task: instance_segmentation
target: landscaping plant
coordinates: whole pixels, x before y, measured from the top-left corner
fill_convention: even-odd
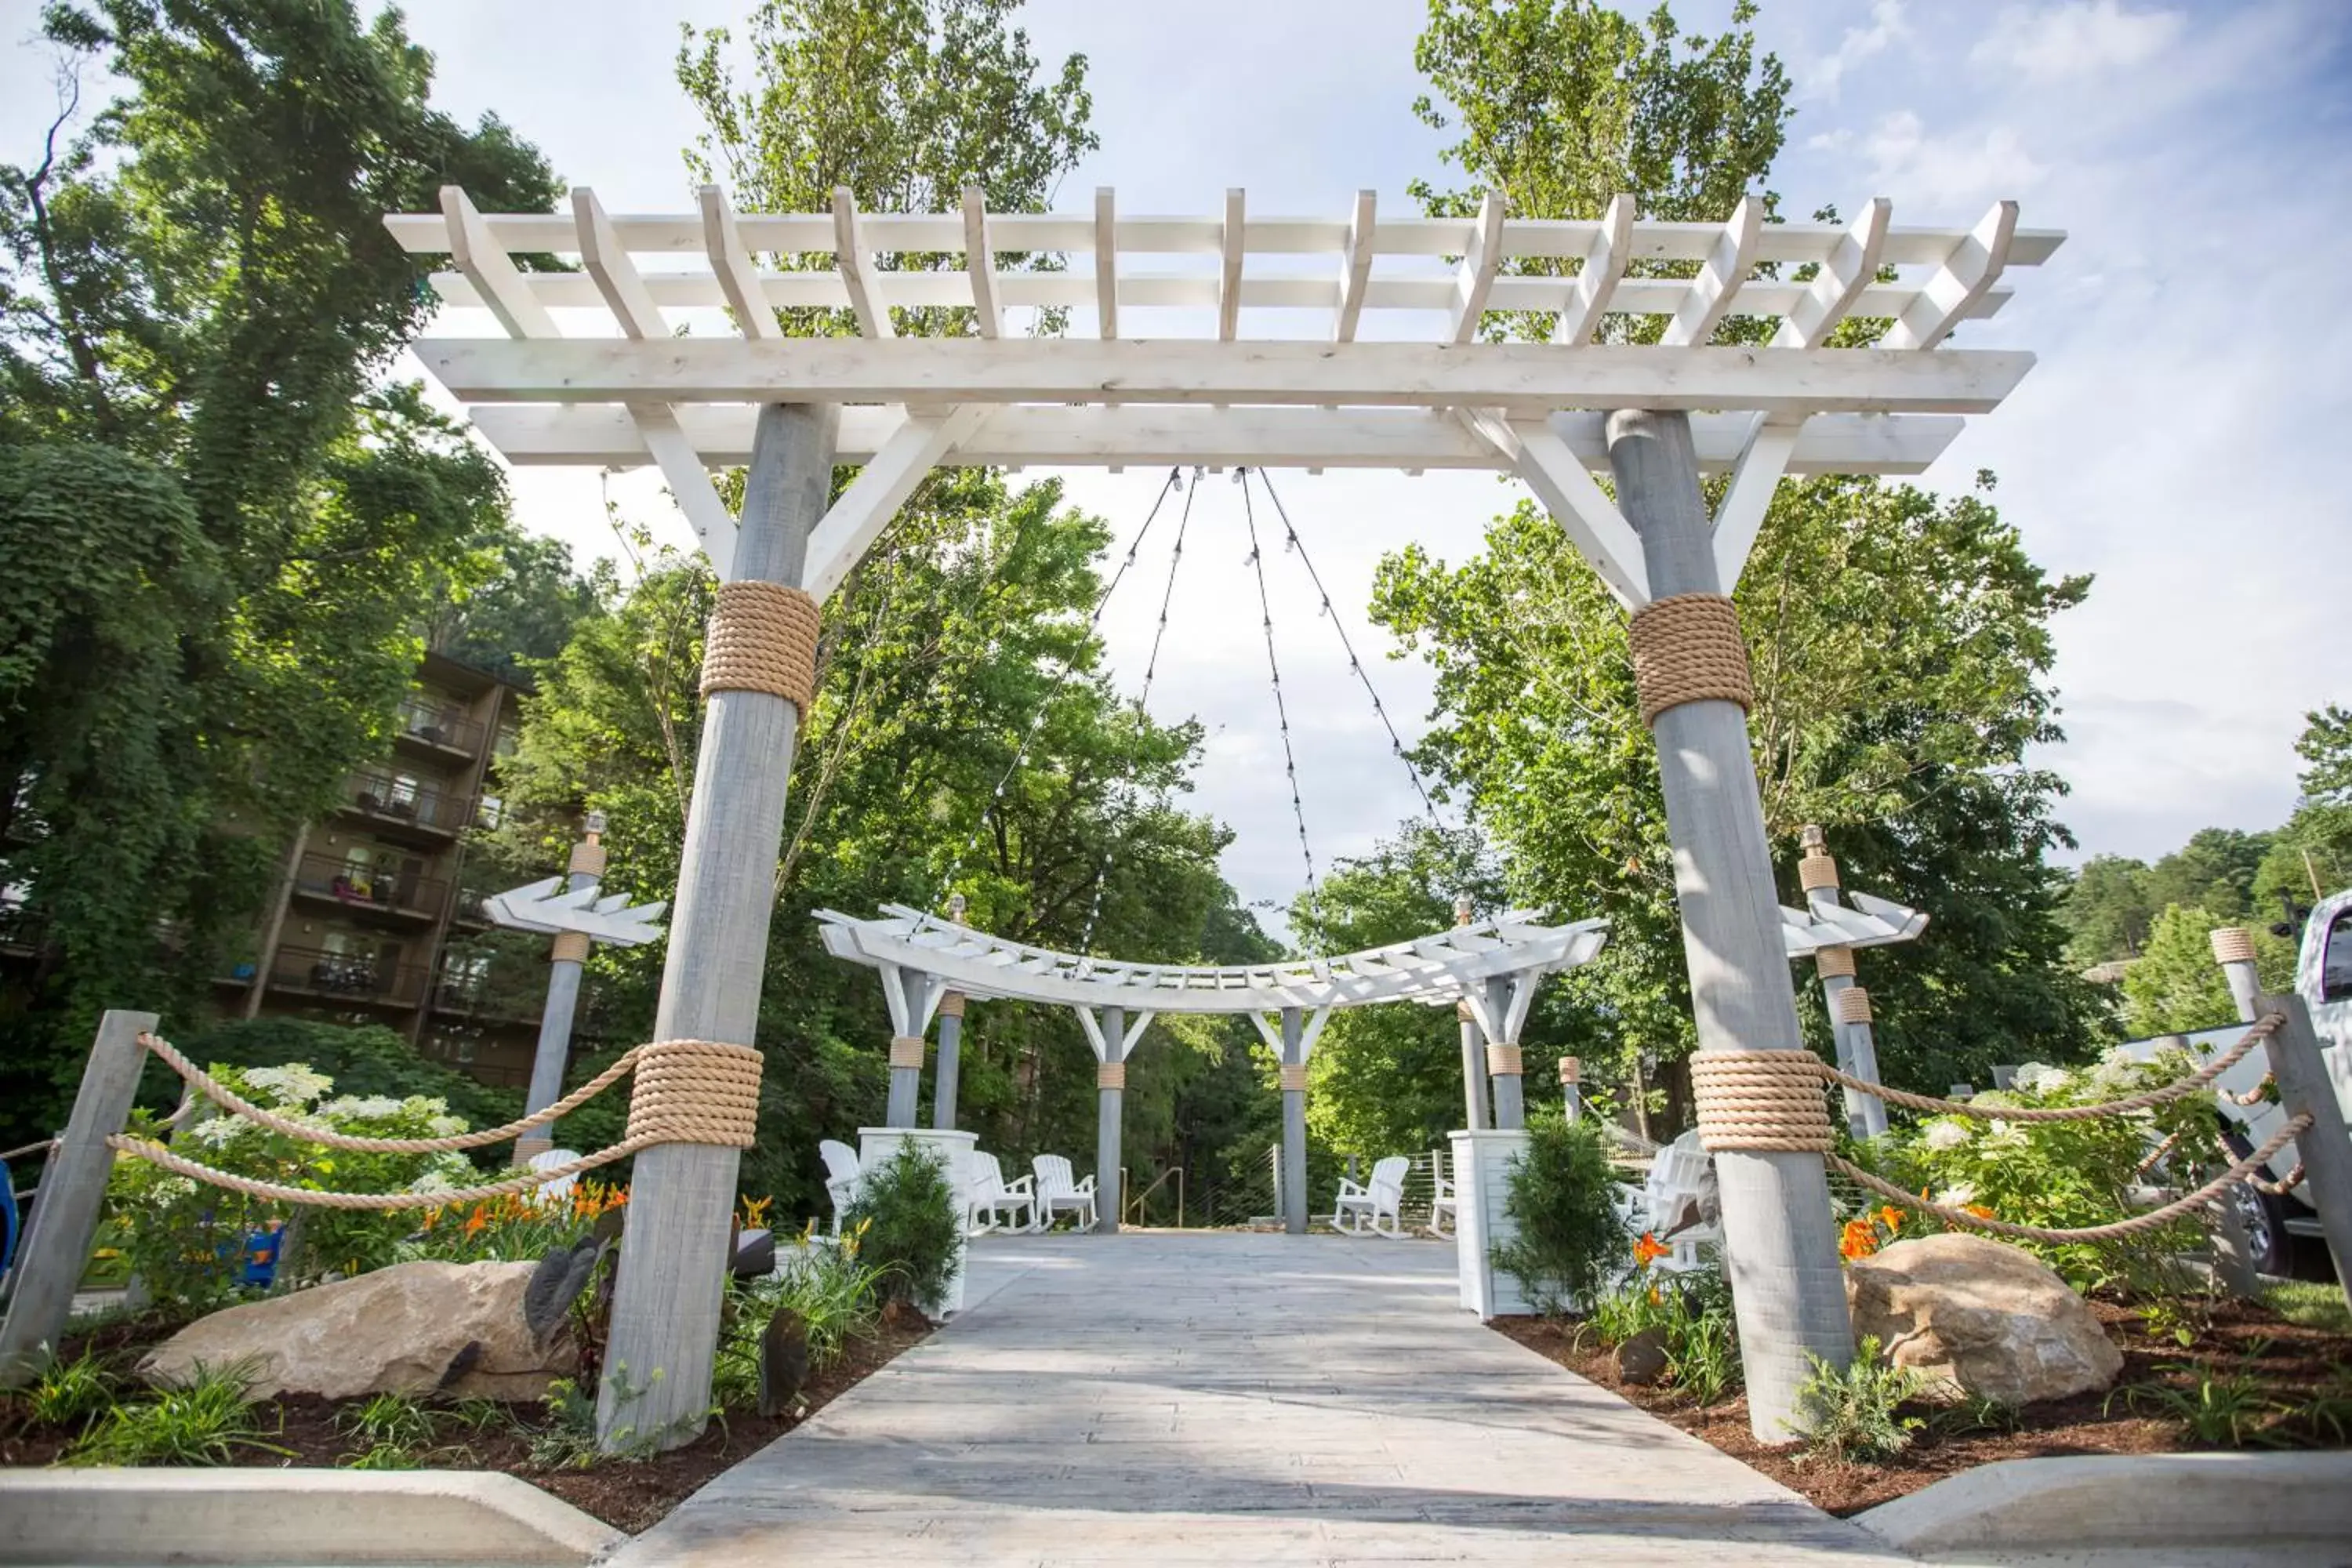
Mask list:
[[[2191,1379],[2187,1388],[2155,1383],[2128,1385],[2109,1394],[2106,1408],[2119,1397],[2133,1411],[2150,1410],[2179,1421],[2197,1442],[2232,1448],[2268,1440],[2268,1428],[2286,1409],[2257,1371],[2256,1363],[2266,1343],[2257,1341],[2234,1369],[2200,1362],[2166,1363],[2157,1369],[2159,1373]]]
[[[43,1425],[65,1426],[84,1424],[113,1402],[117,1383],[103,1358],[87,1350],[72,1361],[54,1360],[25,1395],[25,1408],[31,1421]]]
[[[241,1366],[214,1369],[198,1363],[185,1378],[156,1391],[152,1397],[114,1405],[68,1449],[63,1463],[95,1466],[216,1466],[233,1464],[248,1452],[265,1452],[290,1458],[294,1452],[268,1441],[256,1416],[249,1370]]]
[[[1614,1201],[1618,1188],[1599,1121],[1590,1118],[1570,1121],[1546,1117],[1530,1125],[1528,1148],[1508,1172],[1506,1213],[1517,1234],[1491,1249],[1493,1265],[1517,1279],[1528,1300],[1542,1313],[1554,1316],[1596,1300],[1625,1269],[1632,1256],[1633,1237]]]
[[[762,1332],[775,1311],[787,1309],[797,1315],[804,1329],[811,1368],[820,1371],[837,1363],[850,1341],[872,1336],[878,1325],[888,1269],[866,1258],[864,1238],[871,1232],[854,1229],[838,1239],[816,1237],[812,1227],[780,1254],[777,1272],[759,1279],[733,1282],[714,1369],[713,1394],[719,1404],[730,1409],[751,1409],[759,1396]]]
[[[1660,1331],[1666,1358],[1665,1384],[1689,1394],[1702,1407],[1717,1403],[1744,1384],[1729,1283],[1720,1271],[1707,1268],[1672,1276],[1653,1271],[1650,1264],[1667,1250],[1644,1237],[1635,1249],[1639,1269],[1632,1279],[1596,1300],[1582,1326],[1603,1344],[1617,1345],[1647,1329]]]
[[[1832,1463],[1884,1461],[1903,1452],[1926,1422],[1921,1416],[1902,1414],[1901,1406],[1919,1398],[1930,1387],[1930,1380],[1913,1369],[1900,1367],[1885,1358],[1877,1338],[1864,1335],[1858,1342],[1853,1361],[1843,1370],[1813,1356],[1811,1373],[1800,1387],[1800,1400],[1811,1420],[1802,1437],[1804,1460],[1825,1459]]]
[[[425,1211],[416,1234],[401,1245],[401,1257],[467,1263],[481,1261],[537,1261],[557,1248],[572,1247],[589,1235],[603,1214],[626,1205],[627,1188],[581,1179],[562,1196],[549,1196],[544,1191],[506,1194],[491,1199],[455,1202],[447,1206]]]
[[[944,1160],[928,1148],[909,1141],[865,1175],[856,1199],[845,1213],[845,1227],[857,1238],[857,1257],[880,1274],[886,1300],[905,1301],[929,1312],[944,1299],[961,1243],[961,1224]]]

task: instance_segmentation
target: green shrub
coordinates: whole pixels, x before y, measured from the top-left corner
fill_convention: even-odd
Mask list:
[[[1798,1393],[1810,1419],[1803,1437],[1802,1459],[1873,1462],[1890,1458],[1905,1450],[1926,1422],[1921,1416],[1902,1415],[1901,1407],[1927,1392],[1930,1381],[1915,1370],[1896,1366],[1884,1357],[1879,1341],[1864,1335],[1849,1365],[1842,1370],[1817,1357],[1811,1358],[1813,1370]]]
[[[1572,1122],[1544,1118],[1529,1128],[1528,1149],[1510,1170],[1505,1213],[1517,1227],[1516,1237],[1493,1247],[1492,1263],[1517,1279],[1528,1300],[1545,1314],[1555,1315],[1598,1300],[1631,1261],[1632,1237],[1612,1200],[1617,1187],[1599,1122],[1590,1117]]]
[[[1666,1384],[1687,1393],[1701,1405],[1713,1405],[1742,1386],[1744,1381],[1730,1289],[1722,1273],[1712,1269],[1675,1275],[1643,1272],[1594,1301],[1583,1327],[1604,1344],[1615,1345],[1649,1328],[1660,1330],[1667,1360]]]
[[[758,1401],[762,1331],[777,1310],[788,1309],[798,1314],[805,1328],[811,1370],[821,1370],[836,1363],[851,1340],[868,1337],[876,1331],[884,1298],[886,1268],[866,1259],[860,1239],[851,1235],[836,1242],[805,1234],[781,1254],[778,1272],[760,1279],[734,1284],[714,1369],[713,1395],[728,1408],[749,1408]]]
[[[104,1361],[94,1353],[86,1352],[71,1362],[53,1361],[24,1397],[27,1415],[37,1423],[58,1426],[84,1424],[113,1402],[117,1383]]]
[[[935,1310],[943,1299],[961,1247],[961,1225],[944,1159],[922,1144],[907,1141],[887,1160],[866,1173],[856,1199],[845,1214],[845,1227],[856,1243],[857,1259],[879,1272],[886,1298],[908,1302],[927,1311]]]
[[[2142,1180],[2138,1169],[2155,1142],[2180,1131],[2185,1148],[2210,1146],[2215,1110],[2209,1091],[2137,1113],[2064,1122],[2024,1122],[1938,1115],[1863,1145],[1858,1161],[1914,1192],[1926,1188],[1936,1200],[1953,1205],[1979,1205],[2001,1220],[2054,1229],[2104,1225],[2131,1213],[2126,1193]],[[2143,1063],[2114,1051],[2092,1068],[2067,1069],[2030,1063],[2020,1068],[2011,1089],[1981,1094],[1971,1102],[1976,1109],[2070,1107],[2108,1101],[2174,1081],[2195,1069],[2186,1052],[2169,1049]],[[2079,1290],[2111,1286],[2139,1296],[2168,1294],[2181,1289],[2179,1272],[2158,1266],[2197,1245],[2200,1234],[2194,1219],[2117,1244],[2018,1242],[2044,1259]],[[1924,1215],[1912,1215],[1913,1233],[1938,1228]]]
[[[235,1294],[246,1240],[278,1225],[292,1225],[289,1244],[282,1247],[277,1276],[280,1286],[305,1282],[330,1271],[354,1274],[397,1260],[399,1243],[417,1224],[414,1215],[315,1207],[290,1216],[285,1207],[171,1173],[145,1161],[126,1158],[113,1165],[107,1206],[129,1261],[159,1305],[200,1307]],[[241,1117],[221,1114],[183,1127],[174,1149],[215,1168],[289,1186],[373,1193],[443,1189],[454,1193],[483,1177],[461,1153],[394,1154],[333,1150],[268,1130]],[[443,1136],[466,1130],[467,1123],[436,1098],[339,1095],[331,1079],[299,1062],[245,1069],[213,1063],[213,1075],[234,1091],[266,1110],[311,1121],[343,1133],[397,1138]],[[163,1142],[168,1132],[142,1112],[132,1118],[132,1133]]]
[[[198,1364],[185,1380],[157,1391],[152,1398],[113,1405],[66,1452],[65,1464],[98,1466],[217,1466],[236,1463],[241,1450],[258,1450],[290,1458],[293,1451],[268,1442],[255,1415],[248,1373],[242,1367],[215,1369]]]

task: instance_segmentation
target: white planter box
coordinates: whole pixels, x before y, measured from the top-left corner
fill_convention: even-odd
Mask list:
[[[1527,1131],[1486,1131],[1452,1132],[1452,1165],[1457,1201],[1456,1241],[1460,1305],[1485,1319],[1532,1312],[1515,1277],[1496,1271],[1490,1258],[1493,1246],[1514,1237],[1517,1229],[1505,1215],[1510,1167],[1524,1154],[1530,1138]]]
[[[963,1308],[966,1247],[962,1222],[970,1200],[971,1157],[977,1142],[977,1132],[912,1128],[879,1127],[859,1129],[859,1159],[862,1169],[871,1170],[893,1158],[903,1142],[922,1144],[946,1159],[958,1237],[953,1268],[941,1300],[927,1306],[937,1316],[947,1316]]]

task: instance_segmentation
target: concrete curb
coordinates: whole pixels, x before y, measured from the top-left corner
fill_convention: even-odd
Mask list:
[[[443,1564],[526,1565],[530,1568],[582,1568],[618,1547],[628,1536],[512,1476],[491,1472],[436,1471],[377,1472],[332,1469],[49,1468],[0,1472],[0,1564],[115,1564],[171,1563],[268,1568],[274,1565]]]
[[[2304,1453],[2227,1453],[2033,1458],[1990,1463],[1854,1516],[1853,1521],[1892,1544],[1930,1561],[1964,1560],[1982,1552],[2046,1552],[2151,1548],[2185,1552],[2228,1549],[2267,1556],[2287,1542],[2352,1544],[2352,1451]]]

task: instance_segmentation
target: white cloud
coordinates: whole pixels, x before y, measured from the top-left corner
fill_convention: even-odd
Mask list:
[[[2165,51],[2183,32],[2186,18],[2180,11],[2127,11],[2116,0],[2070,0],[2064,4],[2040,9],[2020,5],[2008,7],[1970,53],[1973,63],[2021,73],[2033,82],[2043,84],[2112,69],[2140,67]]]
[[[1800,69],[1801,92],[1803,97],[1834,100],[1847,73],[1866,61],[1884,53],[1894,41],[1908,34],[1901,0],[1874,0],[1869,26],[1847,29],[1837,49]]]
[[[1861,140],[1860,153],[1871,163],[1874,189],[1901,191],[1907,205],[1941,205],[2021,195],[2039,183],[2046,170],[2026,152],[2022,136],[2015,128],[2001,123],[1943,136],[1930,135],[1921,117],[1908,109],[1889,114]]]

